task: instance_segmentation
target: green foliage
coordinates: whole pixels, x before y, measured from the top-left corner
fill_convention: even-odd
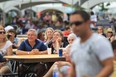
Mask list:
[[[108,5],[109,7],[110,3],[107,3],[106,5],[103,3],[101,3],[100,5],[99,3],[100,9],[101,7],[100,11],[107,11],[108,9]]]

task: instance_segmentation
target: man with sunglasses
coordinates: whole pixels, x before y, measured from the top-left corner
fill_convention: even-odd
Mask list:
[[[100,35],[99,35],[96,33],[92,33],[91,29],[90,28],[91,20],[90,22],[90,17],[88,13],[84,11],[77,11],[73,12],[70,16],[70,24],[72,27],[73,32],[78,36],[81,38],[77,38],[75,42],[73,44],[71,50],[70,55],[72,62],[71,64],[73,65],[73,70],[74,68],[73,72],[75,69],[76,77],[110,77],[108,76],[112,73],[113,67],[113,53],[112,48],[109,41],[104,37]],[[75,77],[73,76],[75,75],[71,76],[71,77]],[[74,75],[74,72],[73,73]]]

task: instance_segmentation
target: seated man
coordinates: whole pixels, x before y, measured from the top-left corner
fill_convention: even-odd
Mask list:
[[[36,55],[47,54],[47,48],[44,44],[43,42],[38,39],[37,38],[36,30],[34,29],[30,29],[30,31],[29,29],[27,33],[28,39],[24,40],[19,47],[17,53],[16,51],[16,55]],[[24,66],[21,66],[21,68],[22,70],[18,70],[22,72],[22,73],[26,73],[27,71],[31,71],[36,73],[37,75],[37,77],[42,77],[46,69],[45,70],[45,66],[44,63],[38,63],[40,62],[36,63],[25,63],[21,64]],[[27,69],[26,71],[23,70]]]

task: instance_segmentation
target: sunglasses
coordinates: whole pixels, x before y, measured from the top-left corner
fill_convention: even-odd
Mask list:
[[[3,31],[1,31],[0,34],[5,34],[5,32]]]
[[[78,21],[74,22],[71,22],[70,25],[71,27],[73,25],[78,26],[84,23],[84,21]]]
[[[109,31],[109,32],[106,33],[113,33]]]

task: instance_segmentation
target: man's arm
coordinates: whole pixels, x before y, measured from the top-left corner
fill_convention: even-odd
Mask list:
[[[43,54],[47,54],[48,52],[46,49],[45,51],[41,51],[38,53]]]
[[[16,53],[16,55],[33,55],[35,54],[29,51],[27,51],[17,50]]]
[[[72,64],[71,67],[70,77],[76,77],[76,73],[75,64],[74,63],[70,63]]]
[[[47,50],[39,51],[38,49],[34,49],[30,52],[36,55],[47,54]]]
[[[113,58],[109,58],[101,62],[103,66],[102,70],[100,72],[96,77],[106,77],[110,76],[113,70]]]
[[[95,49],[95,53],[98,58],[100,63],[101,63],[102,67],[102,68],[99,72],[96,77],[109,77],[113,70],[113,60],[114,56],[110,42],[105,38],[101,39],[97,41],[96,40],[94,51]]]
[[[16,55],[29,55],[29,52],[31,51],[24,51],[25,49],[25,45],[24,40],[20,45],[17,51],[16,50]]]
[[[47,50],[43,51],[39,51],[38,49],[34,49],[31,51],[26,51],[18,50],[16,51],[16,55],[36,55],[47,54]]]

